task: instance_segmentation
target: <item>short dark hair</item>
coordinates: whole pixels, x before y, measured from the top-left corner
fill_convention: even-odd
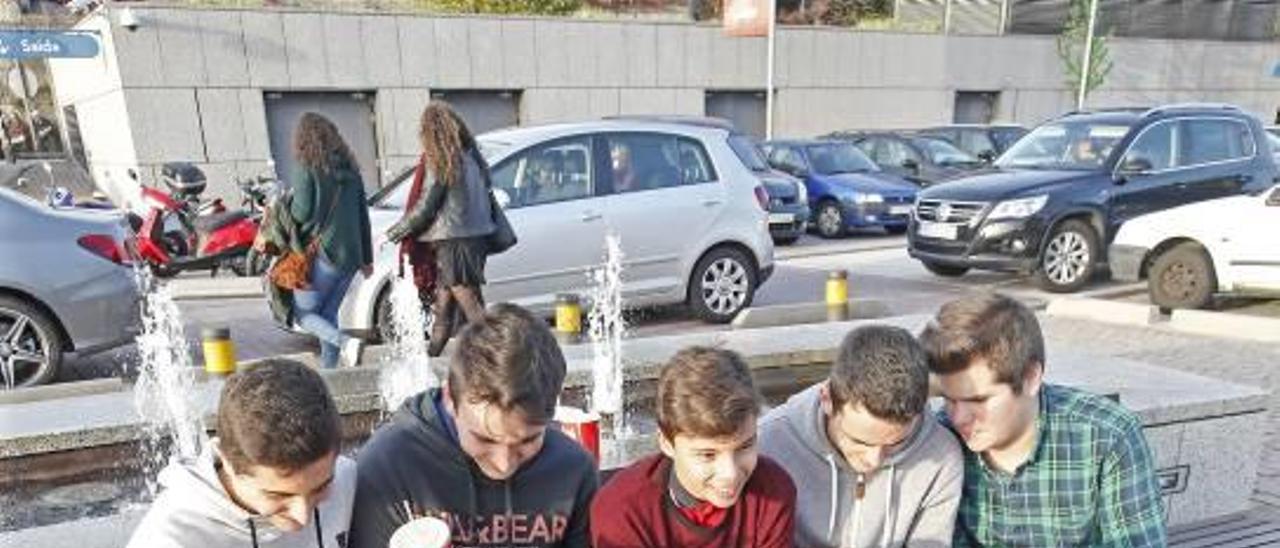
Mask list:
[[[506,411],[519,410],[533,423],[546,423],[552,419],[566,374],[566,363],[560,347],[546,323],[523,308],[510,304],[499,304],[486,313],[482,321],[469,324],[462,334],[448,371],[450,392],[455,402],[486,403],[496,405]]]
[[[947,374],[964,370],[977,358],[984,358],[999,382],[1010,385],[1015,393],[1021,393],[1023,379],[1027,368],[1034,366],[1044,367],[1045,358],[1043,336],[1035,315],[1027,306],[1008,296],[997,294],[982,294],[961,298],[944,304],[922,334],[921,339],[928,355],[930,370],[937,374]]]
[[[837,414],[848,404],[860,405],[877,418],[901,424],[907,423],[923,412],[928,399],[928,373],[925,352],[913,335],[903,328],[882,325],[868,325],[856,329],[847,334],[842,342],[828,379],[828,391]]]
[[[659,427],[668,440],[672,440],[679,434],[713,438],[734,435],[748,419],[759,416],[761,398],[755,387],[747,365],[739,354],[725,349],[696,346],[680,350],[660,371],[657,390],[657,419]]]
[[[305,365],[291,359],[271,358],[253,365],[229,377],[221,392],[217,418],[220,456],[241,474],[255,465],[294,472],[338,451],[341,443],[341,417],[325,383],[318,373]]]

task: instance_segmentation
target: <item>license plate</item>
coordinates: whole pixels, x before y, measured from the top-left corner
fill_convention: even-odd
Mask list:
[[[920,221],[917,231],[917,234],[922,237],[953,240],[958,238],[958,226],[949,224]]]
[[[896,205],[889,208],[889,213],[892,215],[906,215],[910,214],[912,206],[910,205]]]
[[[768,217],[769,223],[774,224],[782,224],[795,222],[795,214],[791,213],[771,213]]]

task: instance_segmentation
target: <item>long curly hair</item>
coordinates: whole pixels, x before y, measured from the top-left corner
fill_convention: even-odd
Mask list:
[[[331,173],[335,167],[334,163],[336,159],[345,160],[351,168],[358,169],[358,165],[353,155],[334,124],[329,119],[315,112],[308,112],[303,114],[294,133],[293,150],[296,161],[305,169],[325,174]]]
[[[434,175],[435,179],[452,185],[461,179],[463,155],[476,148],[475,139],[461,118],[446,101],[431,100],[425,108],[421,116],[419,137],[423,150],[423,160],[425,168]],[[477,153],[476,161],[481,163],[481,168],[487,168]]]

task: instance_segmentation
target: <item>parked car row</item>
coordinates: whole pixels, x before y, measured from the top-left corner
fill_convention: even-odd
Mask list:
[[[908,234],[908,252],[934,274],[960,277],[971,268],[1032,273],[1041,287],[1052,292],[1072,292],[1081,288],[1109,262],[1107,246],[1126,222],[1142,216],[1188,204],[1232,196],[1259,193],[1275,185],[1280,175],[1270,139],[1256,118],[1230,105],[1172,105],[1149,109],[1126,109],[1071,113],[1043,124],[1021,139],[995,161],[993,170],[925,189],[919,194]]]

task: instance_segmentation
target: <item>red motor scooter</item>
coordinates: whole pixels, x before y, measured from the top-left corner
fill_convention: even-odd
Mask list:
[[[169,277],[184,271],[208,269],[213,277],[225,266],[240,276],[256,276],[265,271],[266,263],[249,251],[259,228],[260,214],[269,193],[263,188],[267,180],[238,182],[249,204],[249,211],[228,211],[220,199],[202,203],[199,199],[207,184],[204,174],[198,167],[186,162],[172,162],[162,166],[162,180],[169,192],[143,187],[142,195],[147,211],[144,216],[133,218],[139,252],[158,276]]]

